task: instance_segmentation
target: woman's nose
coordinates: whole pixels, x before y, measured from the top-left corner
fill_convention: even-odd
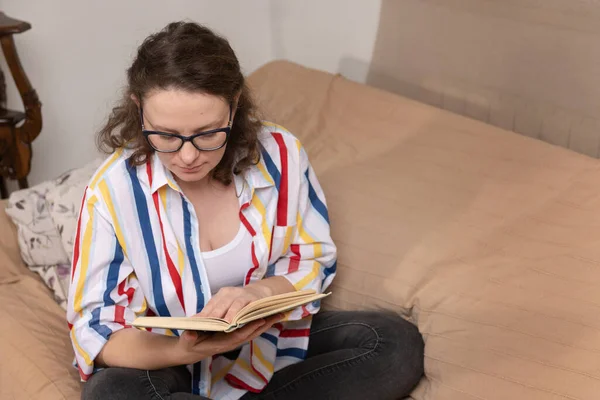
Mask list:
[[[194,163],[198,157],[200,152],[195,148],[191,142],[186,142],[183,146],[179,151],[179,156],[181,159],[186,165],[190,165]]]

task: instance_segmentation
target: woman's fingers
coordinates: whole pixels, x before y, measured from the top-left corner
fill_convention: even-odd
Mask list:
[[[231,321],[237,312],[246,305],[250,301],[241,296],[244,292],[238,288],[230,288],[226,287],[218,291],[211,299],[197,316],[200,317],[206,317],[223,318],[229,321]]]
[[[263,319],[254,321],[235,331],[231,333],[227,334],[234,343],[239,344],[247,342],[254,332],[265,326],[266,321]]]
[[[196,338],[197,340],[198,335],[196,331],[184,331],[182,335],[181,336],[182,339],[188,342],[195,342]]]
[[[259,321],[255,321],[247,325],[242,328],[230,333],[216,333],[206,339],[198,344],[198,348],[194,350],[201,352],[206,350],[212,354],[218,354],[230,351],[236,348],[240,345],[248,341],[251,334],[264,325],[265,321],[260,319]]]
[[[229,287],[224,287],[219,290],[205,306],[197,316],[200,317],[208,317],[221,318],[227,321],[232,322],[236,315],[248,304],[261,298],[260,293],[257,294],[256,290],[252,290],[247,288]]]
[[[201,340],[197,339],[195,345],[199,346],[198,351],[208,351],[212,354],[224,353],[233,350],[241,345],[250,341],[263,334],[275,324],[285,317],[282,313],[265,319],[258,320],[247,324],[243,327],[231,333],[217,333],[212,335],[198,334],[202,336]],[[188,333],[187,330],[184,335]]]
[[[233,333],[240,332],[240,339],[237,344],[245,343],[261,335],[271,328],[274,324],[278,322],[283,318],[283,314],[278,314],[265,319],[259,321],[264,321],[259,325],[254,325],[253,326],[254,322],[245,326]]]
[[[235,299],[229,298],[224,298],[222,297],[215,303],[210,312],[207,316],[217,318],[224,318],[234,300]]]
[[[196,331],[184,331],[180,337],[181,338],[179,339],[184,341],[188,347],[193,347],[197,345],[206,340],[209,336],[208,334],[202,332]]]
[[[266,323],[270,326],[271,326],[281,321],[285,318],[285,314],[284,313],[281,313],[277,314],[267,318]]]
[[[233,299],[223,295],[219,292],[213,297],[209,301],[197,316],[200,317],[206,317],[223,318],[227,312],[231,303],[233,302]]]
[[[252,339],[257,337],[261,335],[267,331],[275,324],[279,322],[284,318],[284,314],[277,314],[279,315],[272,316],[266,319],[265,323],[261,328],[257,329],[253,335],[254,336]]]
[[[249,300],[242,298],[235,298],[231,303],[224,317],[223,318],[229,322],[232,322],[233,319],[239,311],[249,303]]]
[[[194,317],[205,317],[209,315],[212,310],[214,297],[213,299],[209,300],[209,302],[202,308],[201,312],[193,316]]]
[[[216,295],[212,297],[209,301],[203,308],[200,313],[199,313],[194,316],[199,317],[206,317],[211,316],[212,313],[215,306],[219,301],[218,292]]]

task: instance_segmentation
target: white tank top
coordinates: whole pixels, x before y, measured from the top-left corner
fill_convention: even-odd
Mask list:
[[[234,239],[224,246],[214,250],[201,253],[206,270],[211,291],[214,294],[223,287],[229,287],[242,286],[247,273],[253,266],[251,254],[252,237],[247,229],[240,222],[240,228]]]

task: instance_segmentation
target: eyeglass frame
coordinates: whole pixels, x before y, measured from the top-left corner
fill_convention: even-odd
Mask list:
[[[229,116],[228,125],[225,127],[197,133],[190,136],[184,136],[179,134],[145,129],[144,121],[143,108],[141,104],[139,107],[140,118],[142,134],[145,138],[149,146],[155,151],[163,153],[175,153],[181,150],[186,142],[191,142],[194,147],[199,151],[215,151],[221,149],[228,143],[231,132],[233,121],[232,117],[233,113],[233,106],[230,104],[229,111]],[[176,150],[166,151],[156,149],[151,142],[149,136],[154,134],[161,136],[166,136],[179,138],[181,141],[181,145]],[[226,138],[223,144],[217,147],[206,149],[200,148],[194,143],[194,139],[198,137],[216,133],[225,131],[226,135]]]

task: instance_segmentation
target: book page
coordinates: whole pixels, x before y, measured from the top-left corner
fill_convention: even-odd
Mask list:
[[[138,317],[133,323],[132,325],[139,328],[158,328],[182,330],[209,331],[223,332],[231,325],[225,320],[217,318],[182,317]]]
[[[301,290],[303,291],[298,291],[286,293],[261,299],[250,303],[241,309],[232,320],[233,325],[247,314],[251,312],[271,305],[287,303],[288,301],[302,299],[312,296],[316,295],[316,292],[313,290]]]
[[[258,300],[247,305],[238,312],[231,324],[222,318],[202,317],[139,317],[134,321],[132,325],[139,328],[157,328],[183,330],[208,331],[221,332],[230,332],[237,329],[241,326],[250,322],[280,313],[292,310],[297,307],[310,303],[328,296],[331,293],[323,294],[318,294],[313,290],[304,290],[295,292],[287,293]]]
[[[290,299],[287,301],[282,301],[253,310],[246,313],[238,320],[231,325],[237,325],[235,324],[243,325],[253,321],[271,316],[280,313],[286,312],[294,309],[300,306],[314,302],[328,296],[330,293],[325,294],[315,294],[294,299]]]

